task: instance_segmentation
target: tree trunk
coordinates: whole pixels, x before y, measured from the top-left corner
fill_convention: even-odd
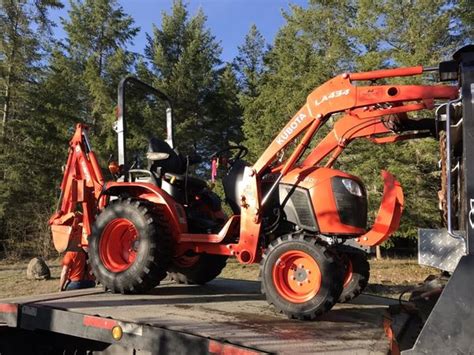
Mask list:
[[[3,138],[5,134],[6,126],[9,114],[10,108],[11,85],[11,67],[10,65],[8,72],[6,80],[5,91],[5,98],[3,110],[2,125],[1,134],[2,138]]]
[[[381,260],[382,258],[381,250],[380,245],[377,245],[376,248],[376,258],[377,260]]]
[[[18,17],[15,17],[13,27],[13,34],[11,39],[12,45],[10,55],[7,59],[9,62],[8,68],[6,76],[5,91],[5,99],[3,111],[1,134],[2,144],[3,140],[5,134],[7,121],[8,121],[10,109],[11,90],[12,82],[11,84],[12,78],[13,66],[15,62],[16,52],[17,48],[16,47],[17,39],[19,35],[18,32]]]

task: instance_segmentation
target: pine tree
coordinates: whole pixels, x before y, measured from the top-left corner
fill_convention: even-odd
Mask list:
[[[257,124],[252,117],[257,117],[258,113],[253,111],[254,102],[258,97],[260,93],[260,88],[264,75],[265,65],[264,61],[265,57],[265,40],[255,25],[252,25],[244,40],[244,44],[238,48],[239,52],[234,62],[238,75],[238,79],[240,90],[238,97],[242,112],[245,117],[243,122],[253,122],[253,124],[247,124],[243,129],[248,126],[252,132],[247,134],[249,137]],[[252,148],[250,150],[252,157]],[[247,111],[244,113],[243,108]]]
[[[2,122],[1,133],[4,134],[9,119],[13,119],[18,116],[30,86],[34,81],[34,77],[39,73],[42,56],[42,43],[43,37],[50,29],[51,24],[47,18],[48,9],[52,7],[56,8],[63,6],[55,0],[43,0],[34,2],[17,0],[4,0],[0,6],[0,18],[1,46],[2,52],[0,66],[2,94],[1,98],[2,116]],[[32,26],[37,26],[37,34],[33,31]]]
[[[458,9],[457,14],[461,20],[462,26],[460,26],[462,34],[461,34],[465,39],[466,44],[472,43],[472,38],[474,38],[474,14],[472,1],[468,0],[460,0],[458,4]]]
[[[209,138],[212,143],[208,148],[212,151],[217,151],[225,147],[230,144],[234,144],[239,143],[242,139],[241,124],[242,126],[242,109],[238,100],[239,94],[239,89],[235,72],[229,63],[219,72],[215,91],[209,103],[209,111],[213,121],[208,125],[204,127],[203,135]]]
[[[35,1],[10,1],[1,2],[0,20],[1,44],[2,51],[0,55],[1,61],[0,67],[1,75],[0,84],[2,88],[1,104],[2,110],[2,122],[0,142],[0,246],[8,253],[30,247],[38,247],[38,233],[44,229],[44,220],[38,217],[45,201],[43,171],[41,166],[44,158],[41,151],[42,145],[37,143],[46,143],[40,139],[41,132],[48,128],[38,123],[37,96],[44,73],[43,61],[46,55],[45,50],[49,41],[51,23],[48,18],[48,10],[53,7],[61,7],[60,3],[51,0]]]
[[[116,102],[116,88],[121,78],[128,74],[132,67],[135,56],[124,48],[132,41],[140,28],[134,27],[134,20],[125,13],[115,0],[88,0],[82,1],[72,0],[68,19],[63,19],[63,26],[67,35],[66,40],[56,52],[51,63],[51,68],[59,68],[61,74],[69,79],[65,84],[67,91],[74,91],[77,105],[75,109],[76,120],[87,123],[91,128],[92,138],[101,157],[105,159],[115,146],[115,134],[112,129],[113,122],[115,118],[113,113]]]
[[[265,42],[264,38],[257,28],[255,24],[253,24],[246,36],[243,45],[238,47],[238,55],[234,61],[234,66],[236,67],[242,94],[248,98],[255,98],[258,94],[257,89],[263,73],[264,69]]]
[[[319,2],[313,1],[307,9],[297,6],[292,6],[291,13],[285,14],[286,24],[278,32],[273,47],[266,57],[266,70],[257,88],[258,96],[244,104],[244,120],[243,129],[246,139],[246,143],[254,159],[258,157],[281,129],[305,102],[308,94],[317,86],[341,71],[348,68],[352,51],[350,44],[346,36],[347,23],[345,19],[350,17],[353,11],[351,7],[338,2]]]
[[[237,98],[233,101],[230,97],[235,94],[223,93],[225,89],[235,92],[233,75],[229,69],[222,70],[222,76],[219,69],[221,48],[210,31],[206,26],[206,18],[202,10],[192,17],[189,14],[186,6],[181,0],[174,1],[171,14],[162,13],[161,28],[154,26],[152,35],[148,35],[148,44],[145,52],[147,57],[150,61],[152,74],[156,77],[153,84],[168,94],[173,102],[177,145],[183,154],[191,154],[198,153],[206,156],[222,145],[229,139],[236,139],[235,129],[239,114],[235,114]],[[221,106],[218,111],[216,104],[220,97],[224,100],[219,103]],[[223,130],[217,135],[218,127]],[[231,112],[231,116],[223,114]]]
[[[463,19],[467,12],[462,2],[458,3],[447,0],[428,0],[406,1],[386,0],[375,3],[367,0],[363,0],[358,3],[357,14],[351,34],[358,45],[359,55],[357,59],[358,70],[370,70],[370,68],[388,66],[413,66],[422,64],[426,66],[435,65],[442,59],[449,57],[462,43],[469,42],[469,27],[463,25]]]

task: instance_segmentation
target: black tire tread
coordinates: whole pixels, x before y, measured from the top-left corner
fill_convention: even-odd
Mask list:
[[[343,275],[341,266],[339,261],[330,249],[319,243],[316,238],[301,233],[282,236],[273,241],[268,247],[264,253],[260,265],[259,279],[261,282],[261,292],[266,298],[268,303],[274,307],[277,312],[284,314],[290,319],[307,320],[313,320],[327,312],[335,305],[342,291],[342,279]],[[288,243],[297,243],[306,245],[312,248],[319,248],[323,255],[328,269],[331,270],[331,275],[324,275],[324,277],[329,277],[333,280],[329,284],[328,295],[320,305],[311,311],[302,313],[278,306],[274,299],[275,297],[273,290],[267,290],[266,285],[267,280],[264,280],[264,269],[266,261],[271,254],[277,247]]]
[[[350,284],[343,288],[343,290],[339,298],[339,303],[345,303],[350,301],[354,299],[360,295],[364,290],[367,287],[370,276],[370,265],[368,261],[367,254],[363,251],[359,249],[349,246],[342,245],[337,247],[337,251],[340,253],[344,253],[351,258],[352,265],[353,269],[353,280]]]
[[[89,240],[90,250],[89,255],[89,259],[92,270],[97,280],[108,290],[114,293],[143,293],[159,285],[160,281],[166,277],[166,271],[171,260],[172,250],[171,234],[166,223],[163,222],[163,213],[160,209],[160,206],[156,206],[147,201],[129,198],[114,200],[98,215]],[[111,272],[104,267],[98,255],[98,250],[94,251],[94,243],[98,244],[102,231],[106,224],[101,228],[97,226],[105,218],[107,221],[107,211],[117,209],[120,205],[124,209],[131,209],[137,211],[146,223],[149,230],[146,232],[155,237],[153,241],[149,242],[148,256],[141,267],[132,269],[132,267],[120,273],[115,273]],[[118,280],[118,274],[123,274]]]

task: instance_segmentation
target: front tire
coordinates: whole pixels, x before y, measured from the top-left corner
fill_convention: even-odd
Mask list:
[[[353,247],[347,246],[342,246],[337,249],[343,259],[345,266],[345,274],[343,284],[343,290],[339,298],[339,302],[342,303],[348,302],[359,296],[364,290],[368,284],[370,276],[370,265],[368,261],[367,254],[363,251]]]
[[[93,272],[97,280],[106,288],[115,293],[139,293],[147,291],[158,285],[162,279],[166,277],[166,270],[169,265],[172,253],[171,248],[171,236],[160,225],[160,220],[153,210],[152,205],[144,201],[130,199],[124,200],[119,199],[114,201],[99,214],[93,226],[92,233],[89,239],[89,261]]]
[[[291,318],[303,320],[312,320],[330,310],[338,300],[342,290],[342,269],[337,260],[325,246],[318,244],[314,238],[300,234],[281,237],[272,242],[264,253],[260,266],[260,273],[262,292],[266,297],[269,304],[273,305],[277,310]]]

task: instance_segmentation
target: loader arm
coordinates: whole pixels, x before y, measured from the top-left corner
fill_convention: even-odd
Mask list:
[[[69,150],[67,162],[64,171],[62,182],[60,188],[61,191],[56,212],[52,216],[49,221],[53,236],[53,241],[56,249],[60,252],[70,249],[76,248],[80,245],[87,245],[87,237],[91,232],[91,227],[95,217],[104,182],[101,170],[96,157],[90,146],[87,134],[87,127],[79,123],[69,144]]]
[[[331,156],[324,165],[326,167],[331,167],[342,152],[354,139],[366,138],[377,144],[384,144],[396,142],[408,139],[424,138],[432,136],[435,129],[435,123],[434,119],[410,120],[406,118],[402,120],[396,115],[372,117],[366,118],[354,113],[346,115],[335,123],[333,128],[317,145],[301,164],[304,166],[314,166],[319,165],[330,153]],[[399,126],[398,130],[393,130],[395,125]],[[404,125],[405,121],[410,121],[410,123]]]
[[[363,137],[372,138],[378,143],[383,143],[410,138],[410,135],[394,137],[377,138],[375,134],[391,132],[381,121],[384,116],[397,115],[402,118],[408,112],[434,108],[435,99],[454,99],[459,95],[457,86],[438,85],[434,86],[424,85],[354,85],[359,81],[371,81],[387,78],[420,75],[425,71],[422,66],[412,67],[382,70],[360,73],[344,73],[328,81],[316,89],[308,96],[306,104],[293,116],[252,167],[246,168],[241,186],[241,237],[238,245],[232,246],[232,250],[243,263],[252,263],[258,258],[257,247],[261,226],[261,218],[264,205],[281,180],[297,163],[308,148],[312,139],[324,123],[335,113],[345,113],[345,132],[349,134],[346,141],[333,137],[323,153],[313,151],[303,163],[307,166],[315,165],[331,152],[335,154],[334,161],[343,149],[346,143],[352,139]],[[280,153],[301,136],[300,140],[291,154],[275,171],[280,174],[264,197],[260,189],[260,181]],[[388,231],[394,230],[392,221],[388,221]],[[365,130],[353,129],[365,125]],[[380,241],[385,237],[370,239]]]
[[[280,151],[284,149],[305,131],[315,126],[311,139],[332,114],[343,112],[348,115],[367,120],[389,115],[399,114],[426,109],[433,109],[435,99],[455,99],[458,95],[458,88],[454,86],[439,85],[435,86],[419,85],[392,85],[370,86],[356,86],[351,83],[357,80],[372,80],[393,77],[398,73],[413,73],[413,75],[423,73],[421,67],[415,67],[375,71],[371,79],[370,73],[344,74],[335,77],[316,89],[308,96],[306,104],[298,111],[272,142],[255,164],[253,168],[257,174],[261,174],[275,158]],[[301,156],[305,149],[299,144],[287,161],[283,169],[282,175],[291,169]],[[387,74],[382,76],[383,71]]]

